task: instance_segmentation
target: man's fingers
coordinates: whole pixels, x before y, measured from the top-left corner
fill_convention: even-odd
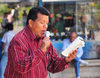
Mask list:
[[[69,56],[73,58],[77,56],[75,55],[77,54],[73,53]]]
[[[73,52],[69,54],[69,59],[70,57],[75,58],[77,53],[77,50],[74,50]]]
[[[72,61],[76,56],[77,52],[77,50],[75,50],[71,53],[70,53],[66,60],[68,62]]]

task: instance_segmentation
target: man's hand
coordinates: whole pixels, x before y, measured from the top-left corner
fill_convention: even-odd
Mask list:
[[[65,57],[65,61],[67,62],[71,62],[76,56],[77,52],[77,50],[74,50],[74,51],[70,53],[68,57]]]
[[[43,52],[46,52],[48,47],[49,47],[51,42],[49,37],[45,37],[42,41],[42,43],[41,47],[40,47]]]

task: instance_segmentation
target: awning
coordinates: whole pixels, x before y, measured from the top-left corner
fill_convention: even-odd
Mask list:
[[[0,0],[0,3],[16,3],[20,2],[20,0]]]
[[[44,2],[71,2],[76,1],[74,2],[79,1],[87,1],[85,0],[41,0]]]
[[[76,2],[86,2],[86,0],[42,0],[44,4],[47,3],[45,4],[49,4],[53,2],[53,4],[76,4]]]
[[[0,3],[19,3],[24,2],[28,3],[29,2],[34,2],[38,0],[0,0]]]

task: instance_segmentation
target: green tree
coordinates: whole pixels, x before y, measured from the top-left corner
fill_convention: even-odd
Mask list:
[[[99,3],[95,5],[96,10],[97,9],[100,9],[100,3]]]
[[[0,15],[1,15],[8,11],[8,4],[0,4]]]

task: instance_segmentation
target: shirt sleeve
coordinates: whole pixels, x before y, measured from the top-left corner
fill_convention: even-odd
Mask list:
[[[82,54],[83,56],[83,50],[81,46],[79,49],[78,47],[78,51],[76,56],[79,58],[81,58]]]
[[[57,56],[56,51],[53,47],[53,46],[49,48],[48,59],[48,68],[47,68],[50,72],[54,73],[62,71],[68,67],[69,63],[66,62],[64,57],[58,57],[58,54]]]
[[[68,39],[64,39],[62,50],[63,51],[68,47],[69,43]]]
[[[26,48],[25,45],[22,44],[17,41],[12,40],[12,42],[10,44],[8,51],[8,59],[12,57],[12,59],[11,59],[13,63],[15,70],[20,73],[24,73],[27,72],[33,68],[37,66],[35,65],[37,65],[42,61],[39,59],[43,57],[43,54],[42,54],[40,49],[38,49],[35,51],[34,52],[30,50],[31,49],[27,46]],[[34,53],[39,53],[36,55],[32,53]],[[38,55],[42,57],[38,58]],[[10,54],[11,57],[9,57]]]

